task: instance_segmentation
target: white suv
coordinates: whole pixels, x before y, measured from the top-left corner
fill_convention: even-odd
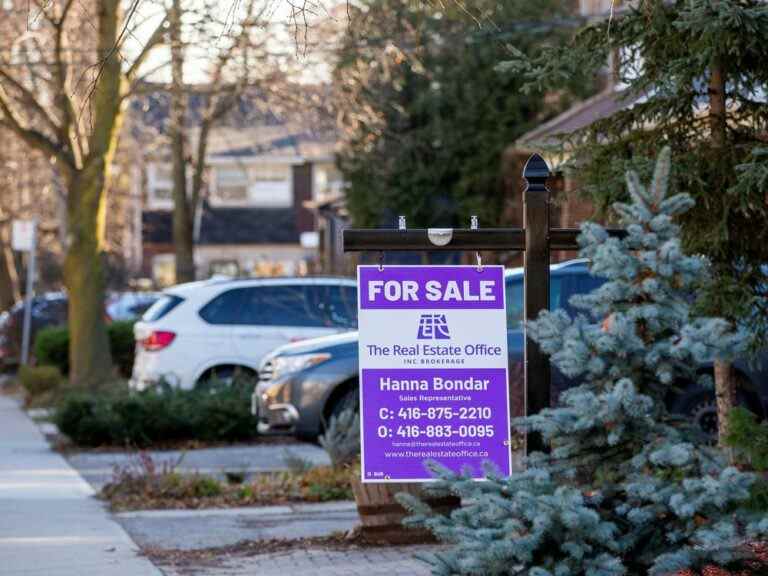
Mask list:
[[[224,379],[230,377],[237,369],[256,374],[262,357],[282,344],[357,329],[357,291],[355,280],[338,278],[281,278],[277,279],[214,280],[179,285],[164,291],[161,297],[135,325],[136,353],[130,387],[140,390],[164,380],[175,387],[190,388],[215,376]]]

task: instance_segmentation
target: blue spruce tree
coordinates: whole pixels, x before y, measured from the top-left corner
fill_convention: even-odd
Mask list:
[[[732,566],[750,559],[749,540],[768,534],[768,518],[745,506],[756,477],[728,465],[723,455],[684,421],[667,413],[664,400],[678,383],[700,378],[700,366],[716,357],[729,358],[745,349],[750,335],[718,318],[697,318],[692,312],[695,290],[707,281],[708,265],[704,258],[683,254],[676,218],[691,208],[694,201],[686,194],[668,195],[669,150],[661,152],[651,184],[646,188],[632,172],[626,178],[632,202],[614,206],[628,234],[623,238],[610,237],[601,225],[585,223],[580,236],[581,256],[589,259],[592,273],[608,281],[590,294],[574,297],[570,304],[583,312],[573,319],[562,311],[544,312],[527,329],[565,375],[579,378],[585,383],[562,394],[556,407],[516,421],[519,428],[540,433],[552,450],[528,456],[525,470],[502,478],[489,467],[486,482],[475,482],[432,463],[427,464],[440,479],[432,489],[461,495],[464,505],[449,516],[436,515],[418,501],[403,494],[401,502],[413,512],[409,522],[429,527],[440,540],[452,543],[450,550],[430,559],[437,575],[605,576],[672,575],[685,568],[698,569],[706,565]]]

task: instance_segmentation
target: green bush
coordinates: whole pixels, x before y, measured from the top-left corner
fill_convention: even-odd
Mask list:
[[[34,348],[34,353],[39,365],[56,366],[62,374],[67,375],[69,371],[69,331],[66,326],[45,328],[39,331],[35,339]],[[107,328],[113,362],[118,369],[121,376],[130,377],[134,360],[135,344],[133,330],[133,322],[124,321],[110,323]]]
[[[19,369],[18,375],[20,383],[30,396],[35,397],[57,390],[64,379],[58,368],[54,366],[27,366],[23,365]]]
[[[55,411],[55,421],[60,430],[74,442],[81,446],[130,445],[141,447],[195,440],[209,442],[219,441],[230,442],[249,440],[256,436],[256,423],[250,412],[250,396],[253,384],[239,382],[230,386],[216,385],[205,390],[181,390],[162,385],[139,393],[119,392],[92,394],[81,393],[67,397]]]
[[[61,374],[65,375],[69,373],[69,357],[68,353],[69,343],[69,329],[65,326],[59,327],[50,327],[42,329],[37,333],[34,343],[34,353],[37,363],[42,366],[53,366],[57,367]]]
[[[727,444],[736,449],[737,459],[743,464],[747,465],[759,472],[768,472],[768,424],[760,423],[753,413],[742,407],[734,407],[729,414],[729,434],[726,439]]]
[[[113,362],[118,369],[121,375],[125,377],[130,377],[133,367],[135,351],[134,326],[134,322],[130,321],[116,321],[109,324],[107,328]]]
[[[726,439],[727,444],[735,449],[735,454],[738,464],[742,467],[750,468],[759,473],[759,478],[750,489],[750,499],[748,504],[751,509],[759,511],[768,511],[768,423],[761,423],[753,413],[742,407],[736,407],[729,413],[729,434]]]

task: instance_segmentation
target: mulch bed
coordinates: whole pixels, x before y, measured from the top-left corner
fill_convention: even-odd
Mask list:
[[[699,572],[687,569],[680,572],[675,576],[768,576],[768,542],[751,543],[749,546],[757,559],[745,563],[745,567],[735,572],[716,566],[708,566],[704,568]]]

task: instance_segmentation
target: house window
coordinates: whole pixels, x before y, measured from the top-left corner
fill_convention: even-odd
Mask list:
[[[166,164],[151,164],[148,175],[149,201],[150,207],[168,207],[172,202],[173,185],[172,170],[171,166]]]
[[[278,207],[291,207],[293,202],[291,168],[290,164],[264,163],[250,163],[246,165],[223,165],[215,166],[214,171],[215,188],[212,199],[216,203],[220,205],[244,205],[269,208]]]
[[[209,267],[210,276],[217,276],[238,277],[240,274],[240,267],[237,260],[211,260]]]
[[[314,193],[315,200],[324,201],[338,196],[343,191],[343,178],[339,170],[332,164],[317,164],[314,171],[315,176]]]
[[[176,283],[175,272],[175,256],[172,254],[157,254],[152,259],[152,276],[156,284],[162,288],[170,286]]]
[[[248,190],[248,173],[242,166],[227,166],[225,167],[217,167],[215,171],[216,177],[216,199],[224,203],[240,203],[247,202],[249,197]]]
[[[293,205],[292,184],[292,167],[288,164],[279,164],[262,163],[251,166],[249,171],[251,176],[251,196],[253,204],[266,207],[289,207]]]

